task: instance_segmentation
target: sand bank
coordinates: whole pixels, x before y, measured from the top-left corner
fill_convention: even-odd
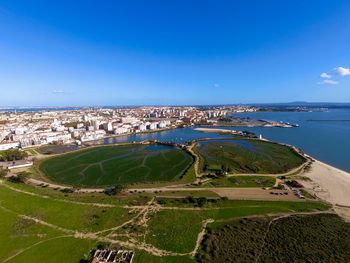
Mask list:
[[[313,182],[304,182],[305,185],[313,190],[317,196],[326,201],[335,205],[348,206],[350,207],[350,175],[348,172],[341,170],[319,161],[315,160],[310,171],[305,173],[305,176],[309,177]]]
[[[339,215],[348,220],[350,220],[350,173],[331,166],[320,161],[315,160],[312,165],[312,169],[304,174],[304,175],[308,177],[313,181],[307,182],[303,182],[304,186],[313,192],[317,197],[330,203],[334,206],[334,208]]]

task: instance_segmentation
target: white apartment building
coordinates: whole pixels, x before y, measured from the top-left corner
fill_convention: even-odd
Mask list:
[[[80,138],[82,142],[96,140],[103,139],[106,134],[107,133],[103,130],[99,130],[95,131],[87,131],[82,134]]]
[[[159,128],[165,128],[171,124],[170,120],[163,120],[159,122]]]
[[[114,129],[114,134],[124,134],[129,132],[129,129],[126,127],[120,126],[122,127],[118,127]]]
[[[138,126],[138,130],[141,132],[148,130],[147,129],[147,128],[146,124],[142,123]]]
[[[151,124],[150,122],[149,128],[150,130],[154,130],[158,128],[158,122],[152,122]]]
[[[7,142],[3,143],[0,143],[0,151],[11,149],[15,148],[19,148],[20,144],[19,142]]]
[[[91,124],[94,128],[95,130],[99,130],[100,121],[95,119],[96,120],[91,120]]]
[[[122,123],[134,123],[139,121],[137,118],[129,116],[125,117],[122,117],[121,120]]]
[[[108,122],[104,124],[103,123],[103,127],[105,131],[109,132],[113,131],[113,127],[112,122]]]

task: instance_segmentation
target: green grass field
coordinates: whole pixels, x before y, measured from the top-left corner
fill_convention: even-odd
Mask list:
[[[220,220],[229,220],[233,218],[242,217],[252,215],[265,215],[270,213],[297,212],[328,209],[328,206],[315,202],[311,203],[305,202],[284,202],[262,201],[236,201],[226,200],[228,201],[210,202],[203,206],[203,210],[184,211],[170,210],[161,211],[154,215],[149,224],[149,234],[145,236],[147,242],[163,249],[184,253],[191,251],[195,245],[196,240],[201,228],[203,220],[209,219]],[[190,208],[191,204],[185,204],[181,201],[177,203],[171,202],[166,203],[165,205]]]
[[[111,146],[103,146],[66,154],[48,159],[42,162],[39,167],[42,172],[52,181],[68,185],[93,187],[94,186],[105,186],[117,184],[124,184],[171,181],[179,179],[187,169],[192,162],[192,156],[180,149],[168,146],[158,145],[152,145],[130,144],[131,145]]]
[[[102,242],[108,246],[119,248],[121,247],[130,248],[117,242],[129,242],[136,253],[134,262],[192,262],[196,260],[189,254],[194,248],[197,237],[202,228],[203,220],[211,218],[218,222],[244,216],[298,211],[324,210],[330,207],[319,202],[272,202],[216,200],[206,202],[201,209],[193,203],[183,203],[183,199],[163,199],[164,205],[158,205],[159,211],[154,204],[146,205],[152,198],[143,194],[117,198],[95,193],[91,194],[71,194],[65,195],[58,191],[50,189],[2,181],[0,185],[0,262],[70,262],[74,263],[83,258],[88,259],[89,251]],[[174,254],[166,256],[158,256],[141,248],[143,244],[163,251],[167,251]],[[104,238],[115,241],[108,243]],[[187,254],[178,256],[177,252]],[[143,221],[145,217],[147,221],[145,225]]]
[[[272,174],[284,173],[301,165],[306,160],[291,149],[289,147],[273,143],[258,140],[240,139],[231,139],[229,140],[218,140],[200,141],[196,147],[196,150],[199,154],[201,158],[200,162],[202,171],[205,172],[213,172],[225,170],[230,173],[249,173]]]

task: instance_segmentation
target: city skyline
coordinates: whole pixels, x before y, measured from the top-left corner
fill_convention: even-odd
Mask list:
[[[42,1],[27,3],[12,1],[0,3],[0,84],[2,92],[0,106],[77,106],[100,105],[191,105],[255,103],[273,103],[297,101],[320,102],[349,102],[350,94],[350,57],[347,45],[350,37],[347,31],[350,21],[347,14],[350,10],[350,4],[345,1],[309,1],[305,4],[301,1],[268,1],[263,3],[238,1],[234,3],[227,1],[177,1],[175,5],[159,1],[107,2],[99,5],[80,1],[53,4]]]

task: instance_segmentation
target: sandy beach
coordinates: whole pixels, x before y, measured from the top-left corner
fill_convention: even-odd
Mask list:
[[[350,173],[347,172],[334,167],[317,160],[315,160],[312,165],[312,169],[304,174],[305,176],[309,177],[312,181],[307,181],[303,182],[304,186],[312,192],[318,197],[323,200],[332,204],[339,215],[349,220],[350,220]]]

